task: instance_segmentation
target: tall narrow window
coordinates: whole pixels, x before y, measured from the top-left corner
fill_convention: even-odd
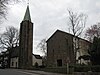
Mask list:
[[[17,61],[16,63],[16,69],[17,67]]]
[[[57,66],[60,66],[58,67],[62,66],[62,59],[58,59],[57,62]]]
[[[14,66],[14,62],[12,62],[12,66]]]

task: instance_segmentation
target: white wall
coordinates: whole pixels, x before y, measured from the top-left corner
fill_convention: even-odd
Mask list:
[[[34,66],[37,61],[39,67],[40,66],[42,65],[42,59],[36,59],[34,55],[32,57],[32,63],[33,61],[32,65]]]
[[[16,58],[11,58],[10,67],[13,68],[18,68],[18,57],[14,57]]]
[[[78,41],[79,45],[79,49],[76,55],[76,58],[78,61],[78,63],[82,64],[82,63],[87,65],[90,61],[91,60],[83,60],[85,59],[78,60],[78,56],[79,57],[85,55],[89,55],[88,52],[89,47],[89,43],[86,41],[82,39],[81,39]]]

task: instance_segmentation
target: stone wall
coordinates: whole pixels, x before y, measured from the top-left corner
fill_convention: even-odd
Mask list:
[[[100,75],[100,72],[75,72],[74,75]]]
[[[73,44],[73,40],[72,42],[73,37],[69,34],[63,33],[65,32],[57,31],[56,31],[47,42],[47,63],[48,61],[47,65],[50,67],[58,67],[59,64],[57,63],[60,62],[62,63],[62,67],[65,66],[66,66],[67,62],[74,63],[74,59]]]
[[[32,67],[32,57],[33,43],[33,23],[29,21],[23,21],[20,26],[20,39],[19,44],[20,48],[19,57],[19,68],[28,68]]]

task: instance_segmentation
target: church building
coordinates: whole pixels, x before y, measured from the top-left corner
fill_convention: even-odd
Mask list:
[[[28,69],[32,69],[32,66],[36,66],[35,65],[37,62],[38,66],[42,66],[42,57],[39,55],[38,55],[32,53],[33,51],[33,23],[31,22],[31,18],[29,9],[29,5],[28,5],[25,13],[24,18],[20,24],[20,31],[19,35],[20,33],[19,38],[19,46],[14,47],[10,49],[10,51],[11,52],[7,51],[0,53],[0,65],[2,62],[5,66],[5,67],[9,68],[13,68]]]
[[[29,8],[29,6],[27,6],[26,12],[23,20],[20,25],[20,34],[19,47],[20,45],[19,52],[19,68],[25,68],[23,69],[27,68],[25,69],[30,68],[32,67],[32,57],[33,43],[33,23],[31,22],[31,18]]]
[[[77,43],[76,47],[77,45],[77,51],[75,55],[74,51],[74,47],[73,44],[74,40],[74,36],[71,34],[60,30],[56,30],[54,34],[47,40],[47,66],[50,67],[66,67],[67,63],[72,64],[76,64],[74,63],[80,64],[84,64],[89,65],[87,64],[91,62],[88,60],[83,59],[79,59],[79,57],[86,56],[90,55],[88,53],[89,48],[91,44],[89,41],[83,39],[78,37],[76,38],[77,40],[76,44]],[[76,59],[75,57],[76,54]]]

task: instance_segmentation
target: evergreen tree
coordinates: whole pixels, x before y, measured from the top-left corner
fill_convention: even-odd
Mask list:
[[[100,59],[99,61],[100,57],[100,38],[94,37],[93,42],[93,43],[89,52],[91,56],[90,61],[91,59],[92,65],[100,65]]]

